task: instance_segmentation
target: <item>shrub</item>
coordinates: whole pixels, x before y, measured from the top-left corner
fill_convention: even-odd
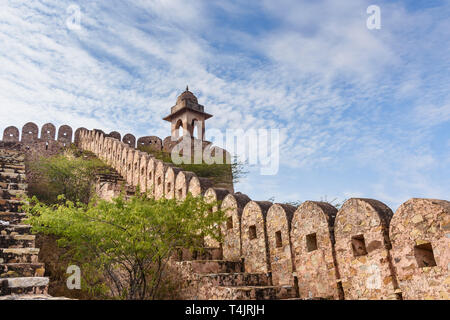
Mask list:
[[[48,204],[56,203],[58,195],[64,195],[65,199],[75,202],[82,202],[87,204],[93,194],[93,187],[97,174],[107,172],[109,169],[102,161],[97,158],[81,153],[70,152],[70,148],[64,155],[57,155],[50,157],[41,157],[35,161],[29,164],[29,184],[28,191],[30,195],[34,195],[42,201]]]
[[[107,297],[127,299],[155,299],[160,297],[161,291],[166,284],[163,279],[171,256],[176,248],[201,248],[205,235],[220,241],[220,235],[216,225],[224,221],[224,215],[220,210],[213,212],[212,208],[218,203],[207,204],[202,197],[195,198],[190,195],[183,202],[165,199],[156,200],[145,195],[132,196],[127,202],[122,195],[110,202],[94,198],[88,205],[72,202],[60,197],[61,203],[50,206],[38,201],[36,197],[29,199],[25,209],[28,214],[27,223],[32,224],[32,231],[55,236],[59,239],[58,244],[67,249],[73,264],[80,266],[82,273],[82,286],[83,290]]]
[[[178,167],[185,171],[193,172],[199,177],[210,178],[215,183],[236,183],[248,173],[245,169],[245,167],[243,163],[237,160],[237,157],[234,157],[231,164],[209,164],[205,163],[197,164],[176,164],[176,167]],[[157,159],[164,161],[162,162],[172,163],[171,154],[163,151],[156,151],[147,146],[138,146],[138,150],[149,153]]]

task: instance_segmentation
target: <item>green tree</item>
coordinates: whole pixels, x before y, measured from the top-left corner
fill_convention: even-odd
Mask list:
[[[83,154],[71,152],[69,149],[64,155],[58,155],[50,157],[42,157],[37,160],[29,164],[30,170],[28,191],[30,195],[35,195],[42,201],[48,204],[56,203],[58,195],[64,195],[66,199],[75,202],[82,202],[87,204],[93,194],[93,186],[95,182],[97,174],[108,172],[108,168],[100,159]]]
[[[109,297],[127,299],[154,299],[159,298],[170,259],[177,247],[196,249],[202,246],[204,237],[208,236],[220,241],[220,234],[215,226],[225,220],[221,210],[213,212],[212,208],[218,203],[206,203],[202,197],[193,198],[190,194],[183,202],[165,199],[156,200],[143,195],[131,197],[127,202],[122,195],[110,202],[94,198],[88,205],[72,202],[67,200],[50,206],[38,201],[36,197],[29,199],[25,208],[29,217],[26,222],[32,224],[32,232],[58,236],[58,245],[67,248],[74,265],[80,266],[82,273],[82,289]]]

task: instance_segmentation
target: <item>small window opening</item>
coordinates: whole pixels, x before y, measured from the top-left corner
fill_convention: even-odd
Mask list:
[[[277,231],[275,234],[276,246],[278,248],[282,247],[282,236],[281,231]]]
[[[316,233],[311,233],[313,234],[308,234],[306,237],[306,241],[307,251],[309,252],[314,251],[318,249],[317,242],[317,238]]]
[[[257,238],[256,230],[256,226],[254,225],[253,225],[249,227],[249,239],[252,240]]]
[[[419,268],[430,267],[437,266],[434,256],[433,250],[430,242],[422,244],[414,246],[414,255],[416,259]]]
[[[161,177],[158,177],[158,181],[157,179],[158,185],[161,185],[162,181],[161,183]]]
[[[167,184],[167,192],[170,192],[171,190],[171,184],[169,181]]]
[[[179,198],[182,198],[183,193],[181,188],[180,190],[179,188],[178,193]]]
[[[227,223],[227,230],[233,229],[233,218],[231,215],[229,218],[228,216]]]
[[[367,251],[365,243],[365,240],[363,235],[356,235],[358,236],[353,236],[351,241],[352,243],[352,245],[353,253],[355,257],[360,256],[367,255]]]

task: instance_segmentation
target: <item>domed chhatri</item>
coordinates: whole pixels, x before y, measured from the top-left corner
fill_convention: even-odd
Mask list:
[[[171,122],[172,126],[171,130],[173,139],[176,140],[181,137],[179,131],[181,126],[183,132],[182,136],[187,136],[194,137],[201,140],[204,140],[205,132],[205,121],[213,116],[205,112],[204,111],[204,106],[199,104],[196,96],[186,86],[186,90],[177,98],[176,105],[172,107],[170,115],[166,116],[163,120]],[[197,136],[194,135],[195,128],[197,128]]]
[[[183,100],[189,100],[194,103],[197,104],[198,104],[198,100],[196,96],[191,92],[189,90],[188,86],[187,86],[185,91],[179,96],[178,95],[177,102],[177,106]]]

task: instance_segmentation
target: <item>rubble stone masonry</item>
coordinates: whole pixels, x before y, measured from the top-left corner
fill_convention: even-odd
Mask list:
[[[272,281],[274,285],[287,285],[294,286],[294,279],[293,275],[294,269],[292,257],[290,231],[292,218],[296,208],[294,206],[282,204],[273,204],[268,211],[267,216],[267,233],[271,267]]]
[[[164,182],[166,170],[167,170],[169,166],[163,162],[159,160],[156,161],[155,178],[155,182],[154,195],[155,199],[160,199],[164,197],[164,188],[165,184]]]
[[[423,199],[412,199],[402,204],[395,213],[380,201],[369,199],[348,199],[338,211],[328,203],[307,201],[296,209],[292,206],[253,201],[245,195],[218,188],[212,181],[181,170],[136,149],[136,138],[129,133],[120,141],[120,133],[112,132],[108,135],[97,129],[78,128],[73,136],[70,126],[61,126],[58,131],[52,123],[44,124],[40,132],[36,124],[29,122],[21,129],[9,127],[4,130],[0,148],[24,152],[28,157],[56,154],[75,139],[77,146],[83,150],[91,151],[116,170],[118,174],[98,186],[98,192],[109,200],[123,190],[118,181],[130,192],[139,186],[157,199],[165,197],[184,199],[189,191],[193,196],[204,196],[206,201],[219,201],[227,220],[219,226],[223,239],[222,243],[204,241],[209,252],[216,252],[203,261],[202,255],[195,256],[198,261],[181,261],[182,267],[192,267],[196,276],[184,269],[195,282],[199,298],[240,298],[244,299],[288,297],[335,299],[449,299],[450,237],[450,202],[445,200]],[[1,197],[8,197],[16,192],[14,186],[21,190],[21,185],[9,172],[11,168],[6,168],[3,174],[2,189]],[[3,207],[0,220],[16,219],[18,207],[17,202],[9,199],[0,203]],[[157,152],[163,147],[159,138],[150,136],[137,139],[139,146],[146,146]],[[10,240],[6,234],[3,240],[4,245],[13,246],[33,243],[24,238]]]
[[[189,183],[188,192],[189,192],[195,197],[202,195],[206,194],[205,193],[208,189],[213,187],[213,182],[208,178],[206,178],[194,176],[195,177],[192,177]]]
[[[164,193],[166,198],[169,199],[175,199],[175,184],[176,178],[179,172],[181,172],[181,169],[175,167],[169,166],[166,171],[164,181],[165,188],[164,189]]]
[[[400,206],[396,212],[391,222],[390,233],[390,238],[392,242],[392,254],[401,291],[404,299],[439,299],[448,300],[450,291],[450,201],[427,199],[411,199]]]
[[[389,229],[389,223],[393,213],[387,206],[379,201],[370,199],[348,199],[338,213],[335,221],[336,255],[343,288],[346,299],[398,299],[396,292],[397,285],[389,250],[391,246],[388,235]]]
[[[241,224],[242,255],[244,259],[245,267],[245,272],[266,273],[270,272],[270,263],[267,238],[266,223],[267,212],[272,204],[271,202],[263,201],[258,202],[250,200],[244,208],[242,215]]]
[[[148,194],[153,195],[154,195],[155,185],[155,177],[156,159],[152,157],[151,157],[148,162],[147,173],[147,187],[146,189]]]
[[[220,203],[229,192],[228,190],[220,188],[209,188],[204,194],[204,199],[206,203],[216,203],[214,202]],[[217,248],[221,247],[221,245],[217,240],[210,238],[212,237],[207,236],[204,240],[205,244],[205,247],[213,248]],[[191,186],[193,181],[198,180],[199,180],[195,175],[191,180],[189,185]],[[214,206],[212,209],[213,212],[215,212],[219,209],[218,206]],[[220,231],[221,226],[217,226],[222,235],[221,229]],[[194,184],[197,185],[197,183]]]
[[[306,201],[299,206],[293,217],[290,237],[292,242],[294,263],[298,280],[300,296],[309,298],[326,297],[335,299],[342,298],[337,281],[339,279],[336,266],[334,250],[334,235],[333,226],[337,211],[335,207],[327,203],[322,202]]]
[[[188,188],[191,180],[196,176],[193,172],[181,171],[176,176],[174,188],[175,188],[175,198],[178,200],[184,200],[186,197],[188,192]]]
[[[224,199],[221,205],[221,209],[227,217],[227,220],[221,228],[223,239],[223,255],[225,260],[234,261],[240,261],[242,256],[241,226],[241,219],[244,208],[251,200],[247,195],[240,193],[233,194],[228,194]]]

